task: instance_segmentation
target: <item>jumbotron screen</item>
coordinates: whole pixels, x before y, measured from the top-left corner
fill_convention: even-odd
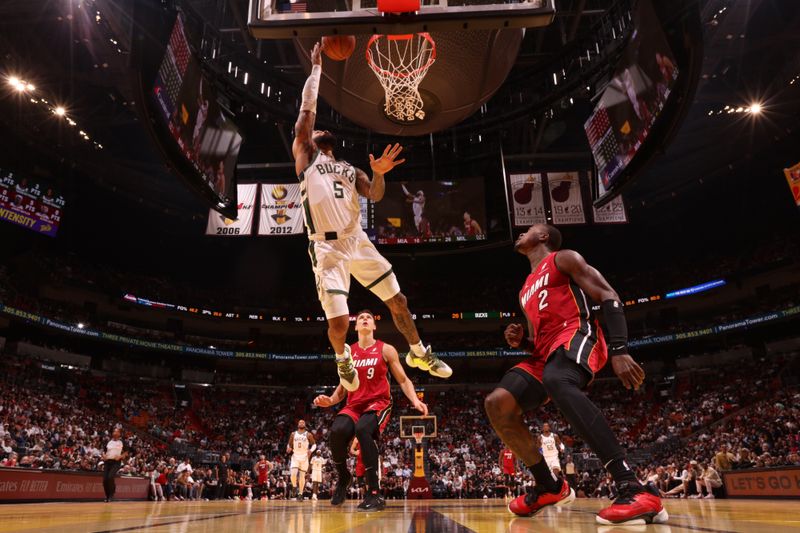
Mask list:
[[[677,63],[651,3],[647,1],[640,1],[634,14],[634,30],[612,78],[589,119],[585,124],[585,129],[594,157],[598,173],[598,197],[602,196],[612,188],[623,171],[631,161],[646,139],[656,119],[662,110],[678,77]]]
[[[242,141],[238,128],[223,112],[217,100],[217,93],[212,84],[203,74],[199,63],[192,55],[182,19],[178,16],[170,36],[153,88],[154,97],[172,136],[184,157],[192,164],[219,201],[224,204],[236,202],[236,189],[234,181],[234,171]]]
[[[376,243],[389,245],[404,244],[460,242],[485,240],[486,223],[484,182],[480,177],[455,180],[400,182],[387,182],[384,198],[373,206],[370,236]]]
[[[65,205],[65,198],[53,188],[28,177],[22,176],[0,169],[0,220],[4,220],[27,228],[38,233],[55,237],[60,225],[62,212]]]

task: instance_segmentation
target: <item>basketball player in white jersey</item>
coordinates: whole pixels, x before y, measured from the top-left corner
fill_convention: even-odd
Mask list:
[[[313,435],[306,431],[306,425],[304,420],[300,420],[296,430],[290,436],[287,448],[287,453],[292,453],[290,468],[290,481],[298,501],[303,501],[303,492],[305,487],[306,475],[309,465],[309,457],[317,448]]]
[[[413,196],[403,184],[402,189],[407,198],[407,202],[412,203],[412,210],[414,217],[414,223],[418,232],[422,233],[422,229],[421,225],[426,201],[424,193],[422,190],[418,190]]]
[[[312,496],[312,500],[318,500],[318,496],[319,488],[322,482],[322,471],[323,467],[327,460],[318,453],[311,458],[311,464]]]
[[[542,427],[542,433],[540,436],[540,445],[541,453],[547,465],[555,475],[559,475],[561,470],[560,466],[559,455],[560,451],[563,451],[564,447],[558,435],[552,433],[549,423],[544,423]]]
[[[312,71],[303,89],[301,108],[295,128],[295,137],[292,148],[297,175],[301,185],[301,194],[309,240],[309,251],[319,298],[328,321],[328,336],[335,353],[340,383],[346,391],[356,391],[360,384],[346,338],[349,327],[349,312],[347,304],[351,276],[381,299],[391,312],[395,325],[410,344],[405,363],[446,379],[452,374],[451,368],[440,360],[421,340],[390,264],[376,249],[362,229],[358,195],[363,196],[374,202],[381,201],[385,191],[384,175],[405,160],[397,158],[402,150],[401,145],[387,146],[380,158],[369,157],[373,176],[371,181],[363,171],[344,161],[336,160],[333,153],[336,137],[328,131],[314,130],[319,83],[321,74],[321,49],[318,42],[311,52]]]

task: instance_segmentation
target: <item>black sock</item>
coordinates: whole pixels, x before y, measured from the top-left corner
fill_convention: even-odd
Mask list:
[[[533,465],[529,466],[531,472],[537,485],[544,487],[548,492],[559,492],[560,487],[552,472],[546,462],[543,459]]]
[[[628,482],[632,482],[639,484],[635,474],[628,466],[624,459],[614,459],[608,463],[605,467],[619,487],[619,483]]]
[[[379,452],[376,439],[379,434],[379,424],[377,416],[375,412],[368,412],[361,416],[356,426],[356,434],[360,447],[361,457],[365,467],[365,472],[367,493],[377,493],[379,486],[378,478],[379,458]]]
[[[618,484],[625,482],[638,482],[634,472],[624,463],[625,451],[620,444],[601,411],[582,391],[591,378],[590,373],[567,357],[563,349],[548,359],[543,375],[543,384],[552,401],[570,424],[577,435],[582,438],[604,463],[606,468]]]
[[[347,465],[346,460],[341,462],[333,462],[338,475],[338,480],[343,480],[347,478],[350,474]]]
[[[379,482],[377,472],[375,468],[367,468],[365,476],[366,478],[367,494],[377,494],[379,490]]]

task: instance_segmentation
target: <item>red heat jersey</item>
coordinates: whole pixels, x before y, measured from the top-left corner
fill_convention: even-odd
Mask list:
[[[555,263],[557,252],[553,252],[546,257],[527,278],[520,293],[520,302],[533,329],[534,358],[543,361],[558,348],[563,346],[569,356],[578,363],[590,367],[593,372],[599,370],[606,362],[607,352],[603,333],[596,319],[592,314],[588,299],[579,286],[567,275],[559,271]]]
[[[357,452],[356,459],[356,477],[364,477],[366,469],[363,461],[363,457],[361,452],[360,445],[357,441],[356,448]]]
[[[503,473],[508,474],[515,474],[515,457],[512,451],[508,449],[503,449],[502,454],[502,465]]]
[[[358,343],[351,344],[351,353],[359,378],[360,385],[356,391],[347,393],[346,407],[364,403],[372,403],[378,400],[391,400],[391,395],[388,377],[388,367],[383,357],[384,342],[377,339],[374,344],[366,348],[361,348]]]
[[[268,463],[266,462],[258,462],[256,466],[258,477],[258,484],[264,484],[267,482],[269,471],[268,467]]]

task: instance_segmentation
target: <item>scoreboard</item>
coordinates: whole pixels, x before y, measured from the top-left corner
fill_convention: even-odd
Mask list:
[[[53,188],[30,178],[0,169],[0,219],[9,222],[25,227],[35,232],[53,237],[57,234],[61,222],[61,218],[65,203],[65,198]]]

